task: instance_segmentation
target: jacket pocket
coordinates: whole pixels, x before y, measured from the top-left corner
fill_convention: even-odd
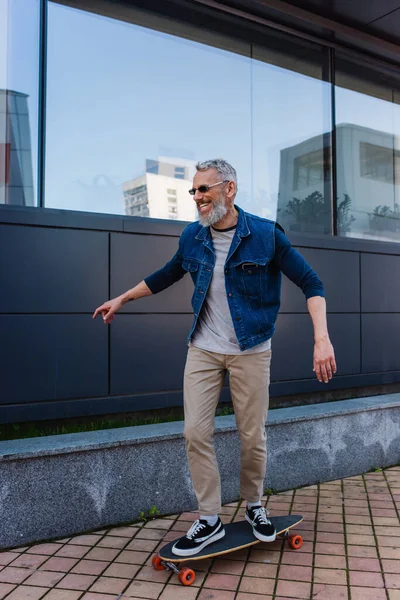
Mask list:
[[[190,273],[194,273],[194,272],[198,271],[199,266],[198,262],[192,259],[184,259],[182,263],[182,266],[184,270]]]

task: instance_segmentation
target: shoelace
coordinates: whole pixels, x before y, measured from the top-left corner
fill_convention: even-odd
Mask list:
[[[254,520],[258,519],[261,524],[265,524],[266,525],[271,523],[267,516],[268,513],[264,507],[260,507],[260,508],[253,509],[254,513]]]
[[[191,527],[186,535],[186,537],[190,539],[194,537],[200,530],[204,528],[207,526],[203,523],[199,523],[201,522],[198,520],[196,520]]]

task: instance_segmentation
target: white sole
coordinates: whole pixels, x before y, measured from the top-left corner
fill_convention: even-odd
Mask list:
[[[207,540],[200,545],[192,549],[186,550],[175,549],[175,547],[172,547],[172,553],[178,556],[193,556],[199,553],[204,548],[208,545],[213,543],[225,536],[225,529],[221,529],[223,530],[211,538]]]
[[[248,523],[253,527],[253,533],[256,538],[261,541],[266,542],[272,542],[276,540],[276,532],[271,536],[264,536],[255,530],[253,523],[246,513],[245,518]]]

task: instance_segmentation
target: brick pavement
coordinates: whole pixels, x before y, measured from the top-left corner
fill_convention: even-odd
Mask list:
[[[290,600],[400,600],[400,466],[386,470],[280,493],[264,499],[272,515],[283,515],[290,512],[304,515],[304,521],[295,529],[303,535],[304,542],[301,550],[292,550],[282,539],[270,544],[261,544],[215,559],[189,563],[197,573],[196,581],[189,587],[182,586],[173,572],[153,570],[150,558],[162,544],[183,534],[195,517],[195,513],[186,513],[123,527],[107,529],[56,541],[0,552],[0,600]],[[226,523],[243,519],[244,507],[239,501],[224,506],[221,517]]]

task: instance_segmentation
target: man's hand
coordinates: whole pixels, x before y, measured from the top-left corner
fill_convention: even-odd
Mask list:
[[[337,369],[333,347],[329,339],[329,338],[315,341],[314,350],[314,357],[313,361],[314,367],[313,369],[319,382],[323,382],[328,383],[332,376],[336,373]]]
[[[101,313],[103,318],[104,324],[110,324],[113,320],[116,312],[123,306],[123,302],[120,297],[118,297],[113,299],[106,302],[96,309],[94,313],[92,318],[94,319]]]

